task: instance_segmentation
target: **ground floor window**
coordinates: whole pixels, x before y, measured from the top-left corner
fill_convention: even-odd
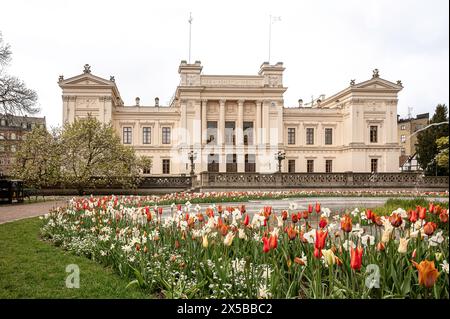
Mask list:
[[[170,160],[168,159],[163,159],[162,162],[162,170],[163,174],[170,174]]]
[[[373,173],[377,173],[378,171],[378,159],[371,159],[371,172]]]
[[[256,171],[255,156],[254,154],[246,154],[245,157],[245,172],[254,172]]]
[[[295,173],[295,160],[288,160],[288,172],[291,173]]]
[[[208,157],[208,166],[207,168],[208,172],[219,172],[219,158],[218,154],[209,154]]]
[[[226,172],[237,172],[237,155],[235,154],[227,154],[226,157]]]
[[[309,173],[313,173],[314,171],[314,160],[307,160],[307,172]]]
[[[332,160],[326,160],[325,163],[325,172],[328,173],[332,173]]]

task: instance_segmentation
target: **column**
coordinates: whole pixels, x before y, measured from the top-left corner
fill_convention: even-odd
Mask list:
[[[270,138],[269,133],[270,129],[269,116],[269,106],[270,101],[269,100],[265,100],[263,101],[262,116],[262,130],[263,134],[262,143],[266,145],[270,143]]]
[[[160,126],[159,120],[156,120],[155,123],[154,127],[152,129],[153,131],[151,143],[152,144],[156,146],[160,146],[161,143],[160,138],[160,137],[162,134]]]
[[[201,103],[201,143],[203,147],[206,143],[207,139],[207,121],[206,117],[207,107],[207,99],[203,99]]]
[[[187,114],[187,100],[181,100],[180,102],[181,114],[181,118],[179,130],[180,142],[180,144],[185,145],[186,143],[186,135],[187,135],[185,130],[187,129]]]
[[[261,101],[257,100],[256,102],[255,100],[256,108],[256,121],[254,130],[255,140],[255,145],[257,145],[261,144],[262,139],[261,138],[262,133],[261,130]]]
[[[238,103],[238,116],[236,126],[236,141],[238,142],[235,144],[239,146],[243,145],[243,108],[244,100],[239,100]]]
[[[225,172],[226,170],[226,156],[224,152],[225,138],[225,100],[221,100],[219,101],[220,107],[219,113],[218,134],[218,141],[219,157],[219,171],[221,172]]]

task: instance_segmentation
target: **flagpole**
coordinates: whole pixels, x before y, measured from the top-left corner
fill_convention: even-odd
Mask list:
[[[269,21],[269,48],[268,61],[270,65],[271,49],[271,29],[272,21],[272,17],[270,14]]]
[[[190,65],[191,61],[191,35],[192,19],[193,21],[192,16],[190,12],[190,16],[188,21],[190,25],[189,28],[189,58],[188,60]]]

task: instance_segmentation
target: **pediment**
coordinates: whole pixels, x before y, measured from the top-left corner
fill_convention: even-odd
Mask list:
[[[83,74],[64,80],[60,82],[60,85],[68,85],[85,86],[100,85],[105,86],[114,86],[114,82],[107,80],[91,74]]]
[[[401,84],[401,83],[396,84],[392,82],[385,80],[381,78],[376,77],[366,81],[362,82],[354,85],[352,88],[356,89],[360,89],[381,90],[400,90],[403,88]]]

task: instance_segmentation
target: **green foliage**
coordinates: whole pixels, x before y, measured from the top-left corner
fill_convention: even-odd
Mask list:
[[[448,165],[442,166],[438,166],[435,158],[439,151],[436,141],[443,136],[448,136],[448,124],[446,125],[432,126],[418,134],[416,151],[418,155],[418,162],[427,175],[448,175]],[[439,104],[436,108],[435,112],[429,124],[435,123],[448,122],[448,111],[447,106],[443,104]]]
[[[438,166],[443,168],[448,167],[449,161],[449,138],[447,135],[436,140],[437,147],[439,152],[436,156],[437,164]]]
[[[61,156],[60,145],[57,139],[58,133],[56,130],[49,132],[44,128],[36,126],[32,131],[25,135],[24,139],[16,155],[16,159],[13,166],[12,175],[25,181],[28,187],[39,189],[43,187],[50,186],[57,184],[61,176],[60,168]]]

